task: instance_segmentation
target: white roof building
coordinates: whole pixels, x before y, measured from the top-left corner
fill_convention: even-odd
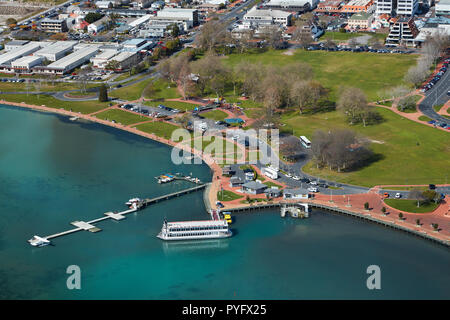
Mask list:
[[[55,61],[65,56],[68,52],[72,51],[73,47],[79,42],[75,41],[56,41],[58,42],[49,43],[51,44],[46,47],[41,49],[34,53],[35,56],[40,56],[50,61]]]
[[[278,24],[288,26],[291,24],[292,13],[279,10],[265,9],[256,9],[256,7],[255,6],[244,15],[244,21],[252,22],[256,24]]]
[[[271,0],[267,3],[266,3],[265,7],[277,9],[289,10],[294,11],[301,11],[304,9],[312,9],[316,8],[316,7],[319,2],[319,0]]]
[[[43,67],[44,72],[62,74],[70,71],[81,65],[86,62],[98,52],[98,48],[95,46],[91,47],[88,47],[82,50],[79,50],[72,53],[55,62],[52,63],[44,68]]]
[[[118,51],[119,50],[104,50],[104,51],[94,57],[91,58],[90,61],[93,65],[93,67],[100,68],[104,68],[105,66],[111,58],[117,55]]]
[[[140,17],[133,21],[128,24],[128,25],[132,27],[136,27],[139,26],[148,21],[154,16],[152,15],[145,15],[141,17]]]
[[[40,64],[43,60],[43,58],[39,56],[26,56],[21,58],[20,58],[12,62],[11,65],[14,69],[19,69],[23,70],[28,71],[33,67]]]
[[[440,0],[435,6],[435,11],[436,15],[450,15],[450,0]]]
[[[40,42],[31,42],[15,50],[0,55],[0,65],[8,65],[13,61],[24,56],[29,55],[36,51],[40,49],[42,45]]]
[[[14,40],[7,42],[5,45],[5,51],[9,51],[14,50],[20,48],[26,44],[27,44],[31,41],[25,40]]]

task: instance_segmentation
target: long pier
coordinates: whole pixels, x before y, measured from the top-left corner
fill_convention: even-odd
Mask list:
[[[153,198],[148,198],[141,201],[131,209],[116,213],[112,212],[107,212],[104,214],[105,216],[92,220],[86,222],[82,221],[75,221],[70,223],[77,227],[75,228],[58,233],[57,233],[42,237],[47,240],[53,239],[59,237],[81,231],[97,232],[102,230],[98,228],[93,224],[109,219],[120,220],[125,219],[125,216],[128,214],[139,211],[147,206],[158,202],[167,200],[200,190],[204,189],[209,184],[203,184],[194,187],[175,192],[161,196]]]
[[[381,220],[375,218],[370,216],[362,214],[339,208],[334,206],[330,206],[322,204],[309,202],[298,202],[308,204],[311,208],[322,209],[349,216],[381,225],[411,234],[431,241],[437,243],[441,244],[447,247],[450,247],[449,241],[438,239],[429,235],[425,231],[421,231],[413,230],[404,226]],[[291,203],[279,202],[281,203],[271,203],[251,206],[239,207],[227,209],[223,209],[220,211],[237,212],[244,212],[254,210],[261,210],[275,208],[280,207],[285,204],[293,204]]]

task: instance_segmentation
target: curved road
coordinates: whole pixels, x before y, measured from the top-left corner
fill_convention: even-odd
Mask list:
[[[431,89],[426,92],[426,97],[419,105],[419,109],[422,113],[430,118],[443,123],[450,123],[450,119],[445,118],[434,111],[433,106],[445,104],[450,98],[447,93],[450,89],[450,71],[447,71],[437,83]]]

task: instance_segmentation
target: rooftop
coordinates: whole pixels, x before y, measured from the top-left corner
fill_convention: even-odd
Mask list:
[[[250,181],[244,184],[243,183],[243,187],[250,189],[258,189],[267,188],[267,185],[254,181]]]
[[[279,10],[265,9],[256,9],[256,7],[251,8],[246,14],[246,16],[259,17],[266,17],[281,18],[285,18],[290,17],[291,13]]]
[[[95,45],[95,47],[86,47],[86,48],[82,50],[78,50],[64,57],[63,58],[52,63],[47,66],[49,68],[56,68],[54,69],[64,68],[69,65],[77,61],[81,58],[85,57],[94,53],[98,51],[98,49]]]

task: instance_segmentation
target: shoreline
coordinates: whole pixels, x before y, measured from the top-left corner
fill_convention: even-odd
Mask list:
[[[209,194],[203,197],[209,200],[209,205],[215,203],[217,191],[219,190],[220,184],[221,168],[212,157],[206,155],[202,152],[185,145],[148,133],[138,130],[133,127],[111,122],[106,120],[99,119],[88,114],[84,114],[70,111],[43,106],[39,106],[22,103],[12,102],[0,100],[0,104],[23,108],[38,111],[62,115],[70,117],[75,117],[92,122],[101,124],[141,136],[188,152],[202,159],[205,164],[209,167],[213,174],[210,188],[208,188]],[[449,246],[450,241],[450,237],[438,232],[427,232],[423,230],[416,230],[413,225],[412,227],[403,222],[401,226],[403,231],[408,231],[413,234],[426,234],[426,238],[431,238],[440,243]],[[386,222],[397,225],[396,221],[385,216],[379,217],[374,217],[368,212],[364,213],[364,211],[357,208],[350,210],[338,205],[335,201],[332,206],[328,206],[331,210],[335,209],[336,212],[343,210],[351,212],[358,215],[367,216],[379,223],[385,225]],[[244,207],[248,210],[256,209],[258,207],[251,204],[240,204],[240,207]],[[316,199],[312,200],[312,204],[320,204],[324,205],[325,199]],[[228,209],[233,209],[233,204],[224,202],[225,207],[220,211],[225,211]],[[286,202],[281,198],[274,201],[277,205],[281,202]],[[448,195],[446,199],[450,200]],[[204,207],[207,207],[206,202]]]

